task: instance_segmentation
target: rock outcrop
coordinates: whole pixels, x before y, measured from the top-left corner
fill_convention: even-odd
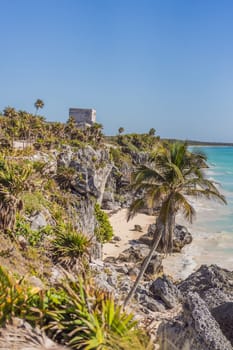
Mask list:
[[[54,342],[46,336],[44,332],[37,328],[32,328],[30,324],[26,322],[21,319],[15,318],[12,324],[8,324],[7,326],[0,329],[0,349],[5,350],[15,350],[13,349],[22,350],[65,350],[69,348],[60,345]]]
[[[208,265],[202,265],[197,271],[193,273],[186,279],[178,285],[179,289],[184,296],[191,292],[197,292],[200,296],[206,303],[210,310],[224,303],[229,302],[233,302],[233,273],[225,269],[221,268],[216,265],[206,266]]]
[[[168,277],[164,275],[164,276],[158,278],[154,281],[150,287],[150,290],[152,294],[155,299],[160,299],[164,303],[167,308],[172,308],[176,306],[180,302],[181,298],[181,294],[177,287],[175,285]]]
[[[176,319],[165,322],[159,327],[158,336],[162,344],[161,349],[173,350],[174,349],[187,350],[229,350],[233,348],[233,273],[214,265],[209,266],[203,265],[197,271],[192,274],[184,281],[178,284],[178,288],[182,299],[183,311]]]
[[[161,349],[174,350],[174,349],[185,350],[232,350],[232,347],[229,341],[223,334],[218,323],[212,316],[206,304],[197,293],[189,293],[187,296],[183,305],[183,312],[177,319],[161,324],[158,331],[158,335],[160,340]]]
[[[174,229],[173,242],[173,252],[180,252],[184,246],[191,243],[192,241],[192,236],[191,234],[185,226],[180,225],[176,224]],[[150,245],[155,233],[156,228],[156,224],[151,224],[148,229],[148,232],[140,238],[140,242]],[[161,252],[162,248],[160,244],[157,249],[157,251]]]

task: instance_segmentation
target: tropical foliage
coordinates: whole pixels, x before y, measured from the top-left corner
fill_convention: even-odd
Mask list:
[[[56,339],[60,339],[61,334],[69,346],[74,349],[110,349],[121,350],[126,349],[133,345],[138,346],[137,349],[146,349],[146,343],[149,344],[148,339],[137,327],[137,323],[133,318],[133,314],[128,314],[122,310],[122,308],[115,303],[112,295],[104,292],[97,288],[91,279],[85,281],[81,279],[77,282],[70,277],[68,281],[62,285],[68,297],[60,309],[48,313],[51,320],[47,328],[53,331]]]
[[[76,263],[79,258],[84,262],[85,258],[88,258],[89,251],[91,244],[91,239],[86,236],[82,233],[75,230],[70,224],[63,225],[65,224],[55,227],[55,238],[53,239],[51,247],[53,255],[53,259],[65,267],[72,267]]]
[[[35,295],[40,291],[36,288],[30,288],[25,282],[23,278],[18,279],[14,278],[11,274],[7,273],[0,265],[0,325],[3,326],[7,321],[11,321],[13,317],[17,317],[26,318],[27,312],[28,314],[30,304]]]
[[[201,168],[204,164],[205,158],[202,154],[194,154],[189,151],[186,144],[181,142],[174,142],[176,143],[159,144],[156,151],[151,158],[151,164],[140,166],[136,172],[132,175],[132,187],[135,191],[136,199],[131,205],[129,209],[129,219],[133,216],[145,206],[152,208],[159,207],[159,212],[156,221],[156,230],[152,247],[148,256],[145,260],[138,277],[133,288],[126,299],[125,304],[127,303],[133,294],[142,276],[145,271],[154,252],[160,243],[165,253],[171,253],[173,245],[173,234],[177,212],[181,212],[185,218],[191,222],[196,212],[189,201],[189,196],[193,196],[198,198],[203,197],[210,199],[215,199],[221,202],[226,203],[224,196],[220,193],[215,185],[211,181],[206,179]]]
[[[28,164],[13,162],[5,161],[2,165],[0,171],[0,229],[5,230],[13,230],[15,223],[17,210],[18,211],[22,210],[23,204],[20,196],[25,190],[29,188],[30,183],[29,180],[32,173],[32,168]]]
[[[97,238],[98,241],[102,243],[105,243],[111,240],[113,236],[113,229],[109,221],[108,215],[102,210],[101,209],[99,204],[96,204],[95,207],[95,217],[97,221],[97,224],[95,230],[95,234]]]
[[[134,319],[132,314],[128,314],[122,310],[121,306],[116,305],[112,295],[98,289],[90,278],[85,280],[81,277],[76,281],[73,276],[69,274],[66,279],[57,290],[53,288],[42,290],[39,288],[33,288],[28,285],[23,278],[19,279],[15,278],[0,267],[0,325],[2,326],[16,317],[24,318],[34,326],[39,325],[45,328],[49,334],[59,342],[65,343],[73,349],[109,349],[123,350],[128,349],[133,345],[137,349],[152,349],[145,332],[139,329],[137,323]]]

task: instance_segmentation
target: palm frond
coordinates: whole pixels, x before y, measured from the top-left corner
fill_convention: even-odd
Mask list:
[[[142,198],[138,198],[140,199],[136,199],[130,206],[127,213],[127,221],[128,221],[134,217],[140,210],[141,209],[143,208],[145,204],[145,200]]]

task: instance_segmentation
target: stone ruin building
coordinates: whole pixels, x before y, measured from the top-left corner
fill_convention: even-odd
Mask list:
[[[69,111],[69,117],[73,117],[77,123],[79,127],[84,128],[93,125],[96,121],[96,110],[94,109],[73,108],[70,108]]]

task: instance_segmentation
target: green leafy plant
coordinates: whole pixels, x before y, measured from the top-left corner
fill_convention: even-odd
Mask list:
[[[130,344],[137,344],[137,349],[145,349],[144,344],[148,343],[148,338],[140,332],[137,326],[137,322],[133,319],[133,314],[128,314],[122,310],[121,306],[116,305],[111,294],[102,291],[98,289],[91,279],[82,280],[81,278],[77,281],[73,280],[71,276],[62,286],[66,293],[67,297],[64,304],[60,305],[59,309],[49,312],[48,315],[51,319],[47,327],[53,332],[56,339],[63,339],[72,349],[101,349],[105,350],[109,349],[123,350],[130,347]]]
[[[97,238],[98,241],[102,243],[105,243],[111,240],[113,236],[113,229],[109,221],[108,215],[100,208],[99,204],[96,204],[95,207],[95,215],[97,222],[97,224],[95,228],[95,234]]]
[[[21,235],[26,239],[30,246],[35,247],[39,245],[43,240],[44,236],[52,235],[54,231],[54,227],[48,225],[38,230],[32,230],[30,226],[30,223],[26,221],[26,219],[18,215],[16,221],[16,227],[14,231],[16,237]]]
[[[13,317],[17,317],[26,318],[26,316],[30,307],[30,304],[34,296],[39,293],[39,288],[34,288],[28,287],[23,278],[19,279],[14,278],[11,274],[7,273],[0,265],[0,325],[4,325],[6,321],[11,321]]]
[[[54,260],[59,263],[65,267],[72,267],[76,263],[77,259],[85,259],[87,257],[91,242],[90,238],[89,238],[82,233],[78,232],[73,229],[71,225],[65,224],[67,225],[60,225],[56,227],[55,232],[56,236],[52,243],[52,248],[51,248]]]

